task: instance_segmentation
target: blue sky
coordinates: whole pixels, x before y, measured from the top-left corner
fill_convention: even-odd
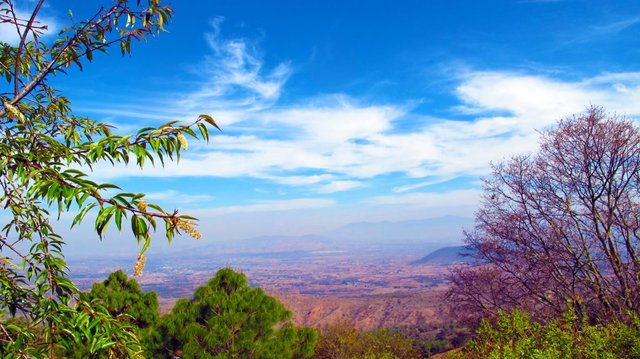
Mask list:
[[[535,151],[538,131],[593,104],[632,118],[640,117],[640,5],[637,1],[564,1],[560,0],[486,1],[173,1],[174,15],[167,33],[134,46],[131,56],[121,57],[115,48],[109,56],[100,56],[82,72],[56,79],[55,83],[72,101],[75,113],[116,124],[122,133],[176,119],[190,121],[200,113],[212,114],[224,130],[207,144],[192,141],[180,164],[143,170],[106,166],[95,168],[95,178],[116,183],[130,191],[144,191],[154,200],[170,208],[174,206],[201,217],[205,240],[242,238],[262,234],[298,234],[319,232],[355,221],[406,220],[449,214],[472,216],[478,204],[481,176],[488,174],[490,162],[502,160],[512,154]],[[73,8],[76,17],[89,17],[97,2],[50,1],[41,18],[54,29],[65,24],[68,6]],[[19,9],[26,11],[32,3],[27,1]],[[9,39],[5,31],[0,27],[0,38]]]

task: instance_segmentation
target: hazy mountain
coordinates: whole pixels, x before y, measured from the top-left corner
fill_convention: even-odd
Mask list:
[[[443,266],[457,264],[467,264],[475,262],[475,259],[469,256],[471,253],[471,249],[466,246],[450,246],[438,249],[430,253],[424,257],[416,261],[412,262],[412,264],[421,265],[436,265]]]
[[[403,221],[361,222],[353,223],[325,233],[295,236],[281,235],[260,236],[238,240],[227,240],[220,238],[198,241],[191,241],[186,245],[163,252],[162,256],[179,257],[207,256],[213,259],[217,257],[237,257],[261,255],[289,255],[294,256],[322,252],[331,253],[338,252],[352,255],[369,254],[384,256],[416,256],[416,254],[427,253],[440,247],[460,244],[463,236],[462,230],[471,226],[473,222],[470,217],[444,216],[433,218]],[[149,253],[154,254],[154,246]],[[130,253],[124,257],[131,258]],[[131,253],[136,253],[137,247]]]
[[[469,228],[473,223],[472,218],[453,216],[444,216],[433,218],[393,222],[360,222],[347,225],[324,235],[340,243],[365,251],[384,251],[390,254],[403,255],[412,255],[416,253],[422,253],[442,247],[462,243],[463,228]]]
[[[444,246],[461,243],[463,227],[471,227],[472,219],[466,217],[445,216],[418,220],[391,222],[361,222],[349,224],[335,230],[315,235],[291,236],[263,236],[231,241],[212,241],[207,244],[203,243],[197,250],[200,255],[234,254],[244,254],[293,253],[323,251],[342,251],[352,253],[377,253],[393,255],[413,255],[417,253],[422,253]],[[193,254],[193,249],[188,251]]]
[[[461,242],[462,238],[462,229],[469,227],[473,224],[473,220],[467,217],[451,216],[438,217],[418,220],[414,220],[391,222],[387,221],[379,222],[361,222],[349,224],[326,234],[329,237],[361,241],[384,242],[416,240],[435,240],[442,243],[451,242]]]
[[[218,255],[221,254],[261,254],[291,252],[308,252],[330,250],[334,247],[328,238],[316,235],[305,235],[301,236],[262,236],[230,241],[213,241],[203,245],[198,248],[199,254],[203,255],[208,254]]]

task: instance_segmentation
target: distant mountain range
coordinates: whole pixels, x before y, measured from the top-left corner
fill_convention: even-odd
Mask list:
[[[410,241],[421,241],[426,240],[433,241],[437,241],[442,243],[461,242],[462,238],[462,228],[471,226],[473,222],[471,218],[455,216],[443,216],[432,218],[393,222],[386,221],[378,222],[359,222],[346,225],[336,230],[326,233],[325,236],[353,241],[377,242]]]
[[[289,256],[292,258],[319,254],[330,255],[337,254],[350,256],[373,255],[381,258],[402,257],[406,259],[416,258],[420,255],[442,247],[462,244],[463,228],[470,228],[473,224],[473,219],[459,216],[442,216],[417,220],[368,222],[355,222],[323,233],[300,235],[276,235],[260,236],[236,240],[226,240],[220,237],[199,241],[181,241],[179,249],[152,245],[148,252],[149,256],[178,258],[209,257],[213,260],[219,258],[231,258],[251,256],[277,256],[281,258]],[[99,252],[79,239],[74,242],[68,259],[83,260],[90,258],[119,258],[128,260],[140,250],[126,235],[115,232],[108,238],[111,249]]]
[[[444,216],[419,220],[391,222],[361,222],[349,224],[332,231],[315,235],[291,236],[261,236],[239,240],[210,242],[206,245],[199,246],[197,252],[201,255],[215,254],[254,255],[277,253],[283,255],[287,253],[297,255],[303,252],[344,252],[352,254],[386,254],[390,256],[409,256],[430,251],[445,246],[462,242],[463,228],[472,226],[472,218],[452,216]],[[193,254],[193,250],[189,249],[188,253]]]
[[[444,266],[458,264],[471,264],[477,261],[475,258],[471,257],[472,251],[468,246],[450,246],[448,247],[444,247],[436,250],[416,261],[411,263],[415,265],[429,265]]]

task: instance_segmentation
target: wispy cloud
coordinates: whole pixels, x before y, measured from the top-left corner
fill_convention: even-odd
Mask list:
[[[282,63],[268,69],[256,43],[242,38],[224,38],[221,28],[222,18],[212,20],[212,31],[206,38],[212,53],[202,69],[202,85],[184,95],[172,111],[188,114],[196,110],[213,114],[225,130],[223,134],[215,134],[207,147],[195,146],[184,154],[180,164],[169,163],[166,168],[147,168],[144,172],[132,167],[96,166],[94,175],[102,179],[118,177],[252,177],[284,185],[302,187],[316,193],[332,193],[364,187],[373,178],[390,175],[404,175],[404,184],[391,189],[397,193],[410,192],[460,177],[487,175],[490,162],[500,160],[511,154],[532,151],[537,147],[538,131],[562,118],[583,110],[594,103],[630,116],[640,116],[640,72],[607,73],[572,81],[557,79],[545,74],[465,69],[454,74],[452,93],[458,100],[447,118],[431,116],[427,113],[416,113],[415,102],[395,103],[377,103],[338,93],[299,99],[284,105],[277,103],[292,72],[290,64]],[[150,114],[147,103],[138,105],[142,112]],[[122,109],[102,110],[117,115]],[[410,122],[412,131],[403,131]],[[129,104],[135,110],[138,104]]]
[[[361,187],[365,184],[359,181],[342,180],[340,181],[333,181],[319,187],[317,190],[320,193],[326,193],[324,194],[339,192],[353,189]]]
[[[0,23],[0,42],[4,42],[14,46],[18,44],[20,40],[20,38],[17,32],[15,25],[10,23]],[[61,26],[55,18],[40,14],[36,19],[38,27],[45,27],[41,35],[44,36],[57,33]],[[15,14],[18,19],[29,19],[32,13],[31,9],[19,7],[14,7]],[[0,4],[0,9],[7,9],[6,4]],[[19,30],[24,31],[24,27]]]
[[[565,34],[565,38],[560,42],[564,45],[583,45],[586,43],[605,40],[617,36],[622,36],[625,31],[640,24],[640,14],[636,14],[620,16],[610,19],[604,20],[597,24],[593,25],[581,26],[578,28],[573,29],[571,33]]]
[[[435,179],[421,182],[410,185],[400,186],[395,187],[391,190],[395,193],[401,193],[414,190],[447,182],[453,179],[455,177],[443,177]]]
[[[206,78],[197,91],[190,93],[180,100],[178,106],[187,109],[200,109],[204,108],[217,110],[221,108],[232,109],[240,109],[247,111],[264,109],[274,103],[280,96],[282,89],[292,72],[291,66],[287,62],[280,63],[271,69],[266,69],[256,43],[244,38],[235,38],[227,39],[222,34],[221,26],[224,21],[224,17],[217,17],[210,21],[212,31],[204,36],[212,52],[198,70]]]
[[[640,23],[640,15],[636,15],[634,16],[621,19],[605,24],[597,25],[591,27],[591,31],[593,35],[598,35],[602,36],[616,34],[636,25]]]
[[[147,193],[145,198],[149,200],[156,201],[162,201],[169,200],[173,203],[178,204],[187,204],[207,202],[214,200],[213,196],[205,194],[198,194],[196,195],[183,193],[175,190],[168,190],[164,191],[158,192],[153,192]]]
[[[297,199],[261,201],[246,205],[219,207],[215,207],[190,211],[196,215],[203,217],[243,213],[270,212],[288,211],[331,207],[335,205],[335,201],[331,199],[309,198],[300,198]]]
[[[464,190],[455,190],[443,192],[419,192],[397,195],[380,196],[370,199],[367,203],[378,205],[393,205],[405,207],[429,208],[436,207],[475,207],[480,197],[480,191],[475,189],[466,189]]]
[[[281,62],[270,68],[266,66],[259,49],[258,42],[247,38],[229,38],[224,36],[222,32],[223,17],[216,17],[210,21],[211,31],[205,34],[206,44],[211,53],[203,60],[191,69],[200,79],[189,86],[195,90],[186,91],[182,88],[179,92],[168,94],[160,94],[151,106],[147,95],[145,103],[134,103],[121,99],[108,106],[104,106],[104,102],[88,103],[81,107],[76,107],[76,112],[96,114],[119,118],[116,124],[125,126],[133,120],[137,122],[159,123],[171,120],[179,120],[190,121],[201,113],[210,113],[223,120],[224,126],[236,125],[245,120],[253,113],[263,111],[273,106],[278,100],[287,81],[294,71],[288,62]],[[258,131],[263,130],[264,126],[244,129]],[[172,103],[169,108],[165,103]]]
[[[325,96],[321,99],[308,99],[287,107],[276,107],[244,114],[245,118],[238,124],[279,131],[279,137],[257,131],[245,134],[225,134],[213,136],[208,148],[185,154],[179,165],[169,164],[167,168],[148,169],[142,172],[133,168],[98,167],[95,173],[103,178],[129,176],[157,176],[166,177],[189,176],[233,177],[248,176],[296,186],[304,186],[327,193],[359,187],[371,178],[400,172],[417,183],[394,188],[398,192],[406,192],[461,176],[486,175],[491,161],[499,160],[514,153],[532,151],[537,145],[537,132],[559,119],[584,110],[589,104],[599,104],[623,114],[635,116],[640,114],[640,73],[609,73],[577,81],[561,81],[543,76],[505,72],[469,71],[460,77],[454,92],[461,103],[452,109],[452,119],[426,117],[422,124],[409,133],[398,131],[413,109],[402,104],[364,104],[346,95]],[[456,116],[467,118],[460,121]]]

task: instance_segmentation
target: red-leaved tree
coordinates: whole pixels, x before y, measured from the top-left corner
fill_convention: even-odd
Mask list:
[[[600,107],[590,107],[585,113],[560,121],[556,127],[542,132],[539,152],[531,155],[520,155],[493,166],[493,173],[484,180],[484,193],[474,229],[465,234],[467,242],[479,260],[480,265],[456,268],[451,278],[453,285],[448,295],[457,312],[469,319],[494,316],[500,308],[506,310],[517,308],[528,312],[541,319],[556,315],[570,308],[590,319],[624,318],[630,311],[640,312],[640,128],[631,121],[607,113]]]

